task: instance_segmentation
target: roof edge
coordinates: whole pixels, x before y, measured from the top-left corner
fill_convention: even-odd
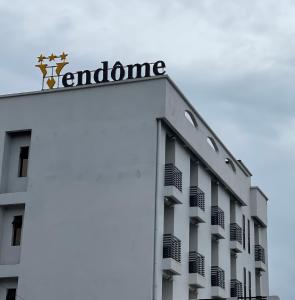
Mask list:
[[[244,168],[244,171],[249,175],[247,176],[252,176],[252,174],[249,170],[245,165],[242,160],[238,159],[237,162],[242,166],[240,167]]]
[[[237,165],[246,176],[249,177],[249,173],[251,177],[252,175],[243,163],[243,167],[239,162],[219,138],[216,134],[207,123],[203,118],[197,111],[194,107],[186,97],[181,91],[172,79],[167,75],[166,75],[168,81],[183,99],[190,108],[203,123],[204,126],[211,132],[213,137],[216,139],[229,155],[230,157]]]
[[[7,98],[18,97],[32,95],[46,94],[50,93],[63,92],[76,90],[94,88],[105,86],[121,84],[133,83],[137,82],[154,80],[165,79],[169,79],[168,75],[159,75],[157,76],[140,78],[132,79],[127,79],[119,81],[112,81],[101,83],[95,83],[87,85],[76,86],[70,87],[62,87],[58,88],[41,90],[35,91],[23,92],[7,94],[0,95],[0,100]]]
[[[265,194],[260,188],[259,186],[251,186],[250,189],[255,189],[259,191],[267,201],[269,200],[267,196]]]

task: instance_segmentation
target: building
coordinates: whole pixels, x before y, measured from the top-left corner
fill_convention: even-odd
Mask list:
[[[251,186],[251,174],[244,164],[234,157],[174,84],[168,76],[157,77],[37,92],[0,96],[0,299],[15,299],[15,293],[23,300],[52,299],[91,300],[95,299],[162,300],[226,298],[237,296],[268,296],[267,213],[267,198],[259,188]]]

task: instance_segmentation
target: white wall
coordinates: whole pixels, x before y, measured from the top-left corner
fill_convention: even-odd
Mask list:
[[[226,280],[226,296],[229,297],[230,263],[229,229],[230,215],[230,190],[245,204],[249,204],[250,177],[235,163],[237,170],[235,175],[224,161],[225,156],[230,155],[221,143],[219,153],[215,153],[206,142],[206,136],[213,133],[198,118],[199,128],[195,128],[184,118],[184,110],[191,107],[166,79],[142,80],[122,84],[116,83],[81,89],[67,89],[0,99],[0,157],[5,157],[4,148],[5,132],[32,128],[28,185],[27,193],[1,193],[0,203],[26,203],[26,208],[22,244],[18,292],[21,297],[32,300],[43,299],[96,299],[111,300],[115,299],[152,300],[154,290],[154,300],[162,300],[162,240],[164,228],[164,175],[166,126],[170,127],[188,142],[187,146],[196,154],[200,154],[202,163],[198,169],[198,185],[205,192],[206,222],[198,225],[198,252],[205,256],[206,288],[199,289],[199,298],[209,298],[211,294],[211,177],[205,164],[229,186],[227,191],[221,184],[218,189],[218,204],[225,212],[226,239],[219,241],[219,266],[225,270]],[[189,213],[190,161],[192,153],[177,140],[175,151],[175,164],[183,173],[182,203],[174,207],[174,235],[182,241],[181,275],[173,277],[173,299],[188,299]],[[250,255],[245,251],[237,256],[238,279],[242,281],[242,267],[246,265],[252,270],[252,290],[254,290],[254,241]],[[237,209],[237,219],[244,213],[251,220],[249,205]],[[0,278],[9,273],[14,278],[13,268],[3,273],[0,265]],[[1,179],[5,170],[5,161],[0,160]]]
[[[211,178],[206,170],[200,165],[198,169],[198,185],[205,194],[205,210],[206,222],[199,224],[198,229],[198,239],[199,237],[198,252],[205,256],[205,272],[206,284],[205,288],[199,289],[199,299],[207,299],[211,297],[211,238],[212,240],[211,233]]]
[[[225,273],[225,293],[226,297],[230,297],[230,277],[231,273],[230,264],[230,199],[229,195],[224,189],[221,185],[218,185],[218,205],[224,212],[224,223],[225,235],[225,239],[220,239],[219,242],[219,267],[223,269]]]
[[[187,151],[177,141],[175,152],[175,165],[179,168],[182,173],[183,204],[179,205],[175,205],[175,236],[179,238],[182,242],[182,260],[181,266],[182,268],[180,276],[174,276],[173,289],[173,293],[174,299],[188,299],[188,269],[189,247],[189,228],[190,224],[189,213],[189,198],[190,176],[190,157]]]
[[[7,131],[32,128],[28,189],[26,195],[26,215],[23,236],[19,285],[19,294],[25,299],[105,299],[151,299],[153,287],[154,231],[155,191],[156,177],[156,147],[157,135],[156,118],[164,101],[164,86],[162,82],[154,80],[149,82],[133,83],[86,89],[66,90],[0,100],[0,122],[1,136]],[[16,117],[19,111],[22,117]],[[3,194],[0,201],[5,201]]]

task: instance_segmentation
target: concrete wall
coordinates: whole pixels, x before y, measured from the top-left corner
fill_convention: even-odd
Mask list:
[[[234,158],[228,150],[223,145],[215,134],[201,118],[193,108],[175,88],[171,83],[167,81],[166,90],[166,108],[164,118],[183,138],[187,144],[187,146],[201,158],[216,175],[221,181],[225,183],[228,187],[237,197],[240,201],[247,205],[249,202],[250,177],[246,175],[240,166],[236,163]],[[198,125],[196,128],[192,126],[190,122],[185,118],[185,111],[188,110],[194,115]],[[218,152],[216,152],[211,148],[207,142],[207,137],[213,137],[218,148]],[[225,162],[225,158],[230,158],[237,172],[234,172]]]
[[[188,290],[187,286],[188,280],[188,267],[189,245],[189,227],[190,221],[188,217],[189,213],[189,197],[190,175],[190,157],[187,152],[187,150],[182,147],[182,145],[177,142],[175,152],[175,165],[179,168],[182,173],[183,195],[183,204],[179,205],[175,205],[175,236],[179,238],[182,242],[182,261],[181,265],[182,267],[181,276],[175,276],[173,287],[174,295],[175,299],[188,298]]]
[[[242,206],[237,202],[231,198],[230,194],[221,184],[217,185],[215,204],[219,206],[224,212],[225,218],[225,239],[220,239],[217,243],[216,262],[211,261],[211,247],[212,243],[211,228],[211,206],[213,202],[211,191],[211,183],[214,178],[209,173],[203,165],[199,164],[197,168],[197,185],[205,192],[205,223],[201,223],[197,225],[197,232],[193,231],[197,236],[197,242],[195,241],[196,236],[192,237],[192,230],[190,233],[189,214],[190,206],[189,208],[190,165],[190,161],[195,158],[181,143],[177,138],[175,141],[175,155],[172,160],[182,173],[183,181],[182,204],[174,205],[173,232],[176,237],[180,238],[182,245],[182,251],[181,274],[173,276],[173,281],[169,283],[173,295],[171,299],[187,298],[188,294],[188,255],[190,243],[196,243],[198,252],[205,256],[205,273],[206,283],[205,288],[199,288],[197,293],[199,299],[211,298],[212,294],[211,281],[211,265],[217,265],[225,271],[225,296],[230,298],[231,262],[230,235],[231,212],[230,207],[231,203],[235,204],[232,222],[238,223],[242,228],[242,215],[245,214],[246,221],[245,250],[241,253],[237,254],[236,263],[236,274],[235,278],[243,283],[243,268],[246,267],[247,275],[247,287],[246,291],[248,296],[248,270],[252,275],[252,296],[255,295],[255,277],[254,244],[254,222],[250,215],[250,206]],[[161,192],[158,199],[161,209],[159,214],[161,220],[159,224],[163,225],[165,216],[162,212],[164,207],[163,200],[163,181],[164,173],[162,172],[158,183],[158,187]],[[159,157],[161,157],[160,169],[163,170],[165,161],[165,143],[163,140]],[[250,239],[251,250],[248,254],[248,219],[250,222]],[[164,140],[169,132],[164,130],[162,125],[160,137]],[[162,271],[160,266],[158,269],[158,277],[161,278]],[[158,238],[161,244],[161,234]],[[167,288],[166,281],[163,289]],[[167,298],[167,291],[164,293]]]
[[[255,278],[256,274],[255,269],[255,246],[254,225],[254,221],[251,217],[250,208],[249,206],[245,207],[239,207],[240,223],[242,228],[242,215],[245,215],[246,225],[246,232],[245,237],[246,239],[245,244],[245,248],[242,253],[238,254],[237,261],[237,279],[243,283],[243,269],[245,266],[247,273],[247,296],[249,296],[248,293],[248,271],[252,272],[251,273],[251,284],[252,296],[256,295],[255,284]],[[248,220],[250,220],[250,253],[248,253]]]
[[[198,290],[198,298],[211,298],[211,179],[219,180],[217,200],[219,206],[225,211],[225,239],[219,241],[218,254],[219,266],[225,270],[226,282],[226,297],[230,296],[230,243],[229,239],[230,205],[233,193],[238,202],[248,206],[236,206],[235,215],[238,224],[242,225],[242,213],[251,221],[251,254],[245,250],[237,256],[237,279],[242,280],[242,270],[245,265],[252,273],[252,290],[255,294],[254,227],[249,208],[250,190],[250,177],[196,113],[198,128],[193,127],[184,116],[184,111],[188,109],[195,112],[182,96],[165,77],[157,80],[141,80],[120,84],[113,83],[92,88],[76,88],[0,99],[0,158],[0,177],[5,178],[6,163],[5,142],[6,132],[24,129],[32,129],[28,183],[26,192],[5,193],[5,188],[0,195],[0,205],[26,204],[26,213],[24,223],[20,263],[9,266],[0,266],[0,279],[19,276],[18,294],[25,299],[101,299],[105,300],[126,299],[161,300],[163,295],[166,300],[189,299],[188,277],[189,231],[190,225],[189,212],[190,162],[197,157],[201,162],[197,169],[198,186],[205,192],[205,223],[199,224],[197,232],[197,251],[205,257],[205,269],[206,287]],[[181,240],[182,246],[181,274],[173,277],[170,283],[163,281],[168,291],[162,292],[162,247],[164,228],[164,175],[166,136],[172,130],[176,133],[175,148],[171,159],[182,173],[183,179],[182,204],[175,205],[173,211],[173,234]],[[219,149],[217,153],[212,150],[206,141],[208,135],[214,137]],[[224,161],[228,157],[233,161],[236,173]]]
[[[219,267],[221,267],[225,272],[225,293],[226,297],[230,297],[230,277],[231,273],[230,262],[230,197],[228,193],[226,192],[222,186],[218,185],[218,205],[224,212],[224,220],[225,238],[219,240],[219,249],[218,247],[219,253]]]
[[[160,81],[152,81],[95,88],[46,93],[0,100],[0,125],[2,138],[6,131],[19,130],[25,128],[32,129],[29,179],[26,204],[26,217],[24,227],[20,270],[19,293],[24,299],[121,299],[151,299],[153,290],[154,226],[157,133],[156,118],[164,101],[164,84]],[[1,142],[0,149],[4,146]]]
[[[267,199],[265,195],[261,192],[259,188],[255,187],[251,187],[250,194],[251,203],[250,201],[251,216],[255,217],[259,223],[263,226],[267,226]]]
[[[206,222],[198,225],[198,239],[199,237],[198,249],[199,253],[205,256],[205,270],[206,286],[198,291],[200,299],[207,299],[211,297],[211,238],[212,240],[211,233],[211,178],[206,170],[200,165],[198,169],[198,184],[200,188],[205,194],[205,202]]]

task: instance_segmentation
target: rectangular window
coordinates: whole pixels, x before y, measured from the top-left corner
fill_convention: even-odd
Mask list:
[[[20,148],[19,163],[19,177],[27,177],[28,163],[29,151],[29,147],[27,146],[25,146]]]
[[[12,223],[13,227],[12,238],[12,246],[19,246],[21,241],[21,235],[23,219],[23,216],[15,216],[13,221]]]
[[[250,237],[250,229],[251,231],[250,226],[250,221],[248,218],[248,251],[249,255],[251,252]]]
[[[249,298],[251,299],[252,292],[251,291],[251,273],[249,270],[248,275],[248,280],[249,294]]]
[[[6,300],[15,300],[16,298],[16,289],[7,289]]]
[[[243,233],[243,249],[245,249],[245,226],[246,228],[245,219],[245,215],[243,215],[243,224],[242,222],[243,229],[242,227]]]
[[[243,283],[244,289],[243,287],[244,291],[244,297],[246,300],[247,295],[246,284],[246,276],[247,276],[246,272],[246,268],[244,266],[243,271],[243,276],[244,282]]]

